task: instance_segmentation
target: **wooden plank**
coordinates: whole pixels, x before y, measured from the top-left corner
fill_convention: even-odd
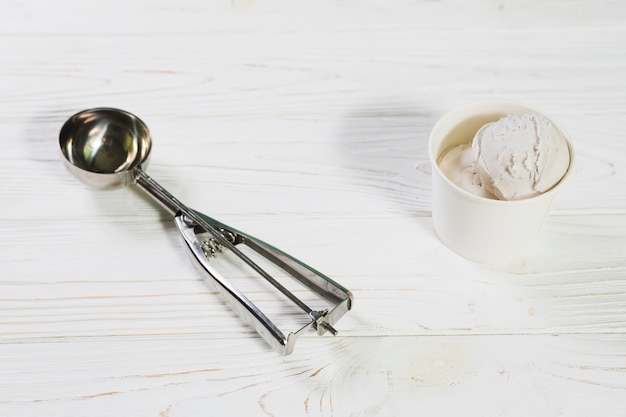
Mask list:
[[[343,415],[379,415],[412,416],[420,414],[453,415],[501,415],[559,414],[596,416],[622,414],[626,404],[625,359],[623,353],[626,343],[625,335],[533,335],[406,337],[365,337],[307,338],[292,356],[281,358],[236,339],[207,339],[130,342],[95,342],[0,345],[3,359],[0,365],[0,409],[4,415],[109,415],[113,409],[121,416],[199,416],[219,410],[220,415],[330,416]]]
[[[555,216],[549,220],[536,248],[525,257],[499,264],[481,265],[463,260],[445,248],[436,238],[429,218],[342,218],[341,226],[326,217],[303,220],[299,217],[261,218],[253,222],[261,235],[273,236],[275,243],[315,266],[350,288],[355,297],[355,308],[338,328],[348,334],[371,334],[527,333],[624,331],[626,302],[623,256],[626,239],[626,225],[622,215]],[[12,272],[3,279],[1,288],[0,340],[5,342],[73,338],[132,338],[210,335],[215,338],[249,333],[209,286],[205,285],[184,251],[180,238],[170,224],[165,230],[159,224],[106,217],[80,227],[72,226],[73,221],[54,225],[47,222],[34,222],[37,246],[33,248],[31,239],[24,239],[2,249],[2,261]],[[231,281],[267,309],[277,308],[276,291],[260,289],[248,279],[237,276]],[[372,232],[363,240],[364,220]],[[45,274],[32,264],[46,265]],[[62,238],[64,245],[55,244]]]

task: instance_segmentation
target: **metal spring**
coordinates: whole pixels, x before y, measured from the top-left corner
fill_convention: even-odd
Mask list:
[[[203,241],[201,245],[204,253],[209,258],[214,256],[218,253],[222,253],[224,246],[217,241],[217,239],[211,237],[207,240]],[[228,241],[234,244],[237,237],[231,232],[220,227],[219,231]]]
[[[204,253],[207,257],[212,257],[216,255],[216,253],[220,253],[223,252],[223,245],[221,245],[215,238],[211,238],[202,242],[202,249]]]

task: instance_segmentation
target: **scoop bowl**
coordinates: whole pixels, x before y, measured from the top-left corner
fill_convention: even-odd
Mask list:
[[[135,182],[137,168],[147,168],[151,147],[151,136],[146,124],[137,117],[125,111],[113,108],[93,108],[76,113],[67,120],[61,129],[59,136],[59,143],[67,168],[84,183],[97,188],[111,188],[131,184]]]

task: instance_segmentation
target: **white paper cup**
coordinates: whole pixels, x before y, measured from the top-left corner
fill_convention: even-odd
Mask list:
[[[456,253],[471,260],[483,262],[505,261],[522,254],[533,243],[540,231],[555,195],[571,172],[574,159],[574,152],[570,138],[560,125],[543,112],[517,103],[494,101],[474,103],[458,108],[443,116],[432,129],[429,140],[429,157],[432,168],[432,216],[435,230],[443,243]],[[541,195],[523,200],[507,201],[494,200],[472,194],[462,189],[449,180],[439,167],[437,162],[442,154],[451,147],[463,143],[470,143],[478,129],[487,123],[495,121],[507,115],[529,113],[529,112],[542,113],[563,136],[568,143],[570,155],[570,164],[567,172],[557,185]]]

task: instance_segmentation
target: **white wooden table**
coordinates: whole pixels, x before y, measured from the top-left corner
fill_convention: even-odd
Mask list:
[[[626,22],[626,3],[619,1],[488,1],[164,1],[2,0],[0,16],[0,416],[126,416],[130,417],[227,416],[626,416]],[[149,172],[164,186],[191,206],[292,253],[352,290],[355,306],[337,325],[339,336],[304,335],[291,356],[278,356],[225,305],[190,263],[171,219],[135,190],[94,191],[76,180],[62,166],[57,140],[60,127],[72,113],[95,106],[115,106],[135,113],[149,125],[155,142]],[[450,252],[435,236],[430,218],[430,171],[426,149],[429,131],[440,115],[466,102],[493,98],[518,101],[547,111],[571,133],[577,152],[575,172],[557,199],[536,247],[524,257],[495,264],[474,264]]]

